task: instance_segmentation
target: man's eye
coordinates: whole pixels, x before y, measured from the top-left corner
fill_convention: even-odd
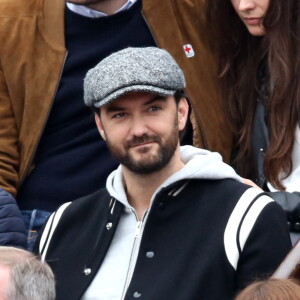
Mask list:
[[[159,111],[160,109],[160,107],[154,106],[152,107],[150,107],[149,110],[151,112]]]
[[[113,115],[112,118],[117,118],[115,119],[119,118],[122,118],[126,116],[127,114],[124,112],[120,113],[118,113]]]

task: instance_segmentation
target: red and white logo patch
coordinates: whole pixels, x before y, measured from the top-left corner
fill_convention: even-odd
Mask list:
[[[195,54],[195,53],[191,44],[185,44],[187,45],[183,45],[183,47],[185,54],[188,58],[190,58],[196,55]]]

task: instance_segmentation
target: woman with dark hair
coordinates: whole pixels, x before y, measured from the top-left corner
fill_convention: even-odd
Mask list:
[[[246,178],[249,178],[266,191],[272,191],[271,195],[288,213],[291,231],[300,232],[300,108],[300,0],[207,0],[206,5],[206,14],[208,25],[211,31],[212,43],[217,56],[221,99],[223,107],[235,136],[233,163],[239,173]]]

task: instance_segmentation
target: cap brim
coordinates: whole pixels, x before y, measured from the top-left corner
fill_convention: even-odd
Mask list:
[[[148,85],[130,85],[132,86],[123,87],[106,96],[106,97],[99,101],[95,100],[93,103],[93,107],[99,108],[109,103],[126,94],[133,92],[148,92],[154,94],[165,96],[167,96],[174,95],[175,91],[176,90],[170,90]]]

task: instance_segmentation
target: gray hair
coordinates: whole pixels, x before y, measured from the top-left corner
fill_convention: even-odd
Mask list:
[[[3,266],[9,267],[10,271],[10,283],[5,294],[7,300],[55,300],[55,281],[53,273],[50,268],[46,263],[42,262],[30,252],[16,248],[0,246],[0,267]]]

